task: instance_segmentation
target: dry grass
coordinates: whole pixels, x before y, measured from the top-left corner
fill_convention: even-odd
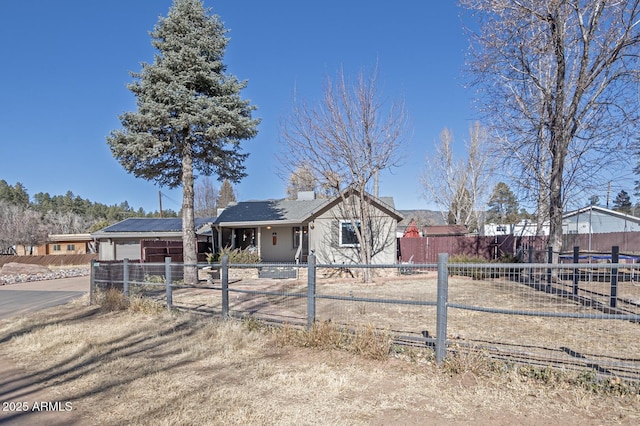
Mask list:
[[[55,399],[72,401],[84,424],[116,425],[123,424],[141,425],[258,424],[278,425],[301,424],[424,424],[426,418],[430,424],[636,424],[640,419],[640,396],[593,388],[594,378],[561,376],[535,369],[523,370],[488,363],[482,356],[463,358],[452,357],[445,368],[436,367],[430,350],[388,346],[388,336],[370,327],[348,332],[323,322],[308,333],[288,327],[277,329],[266,327],[254,320],[224,321],[205,316],[160,310],[133,310],[131,302],[127,310],[110,310],[73,303],[27,317],[0,321],[0,350],[37,377],[41,386],[51,392]]]
[[[95,297],[95,303],[100,306],[102,310],[109,312],[118,311],[123,311],[127,310],[133,313],[154,314],[159,314],[166,309],[162,303],[153,299],[144,297],[140,294],[136,294],[129,297],[125,297],[122,291],[114,288],[110,288],[105,291],[97,291]]]
[[[447,337],[462,346],[483,347],[491,350],[499,358],[509,357],[512,361],[532,362],[575,368],[596,365],[612,374],[627,377],[638,374],[638,354],[640,350],[640,326],[632,321],[602,320],[500,314],[452,308],[448,312]],[[436,306],[399,305],[357,301],[348,298],[397,299],[412,301],[435,302],[437,298],[436,273],[428,273],[394,277],[378,277],[373,284],[363,284],[358,279],[340,278],[317,280],[317,295],[338,296],[343,300],[328,299],[320,297],[316,298],[316,319],[321,323],[329,322],[337,326],[355,329],[372,326],[379,330],[390,330],[397,335],[421,338],[426,335],[436,336]],[[449,281],[449,302],[464,305],[490,309],[503,309],[526,312],[602,314],[602,311],[569,298],[545,292],[522,283],[504,278],[478,280],[462,276],[450,276]],[[288,323],[306,324],[307,302],[304,298],[278,296],[278,292],[306,294],[306,283],[302,280],[244,280],[230,285],[234,289],[276,292],[272,295],[231,292],[229,297],[231,313],[238,315],[250,314],[265,319]],[[214,313],[221,313],[220,290],[198,290],[194,291],[174,292],[174,305]],[[619,283],[618,292],[627,298],[640,300],[640,287],[633,282]],[[581,282],[582,297],[596,297],[584,291],[599,292],[605,284]],[[557,283],[559,289],[570,290]]]
[[[303,330],[286,325],[274,333],[277,342],[282,346],[294,345],[292,346],[315,348],[321,350],[340,350],[375,360],[383,360],[388,358],[392,347],[393,338],[389,332],[376,330],[372,325],[361,326],[354,330],[350,330],[335,326],[328,321],[320,323],[315,323],[310,330]]]

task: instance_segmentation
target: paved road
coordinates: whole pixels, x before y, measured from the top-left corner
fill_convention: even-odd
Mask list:
[[[89,276],[77,277],[15,284],[0,286],[0,319],[23,315],[32,312],[42,309],[66,303],[87,293],[89,289]]]

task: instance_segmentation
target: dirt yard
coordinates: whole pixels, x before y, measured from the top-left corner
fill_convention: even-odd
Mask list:
[[[563,318],[553,315],[574,314],[602,315],[608,311],[598,308],[606,298],[591,296],[606,290],[602,283],[581,283],[583,298],[573,298],[549,292],[505,278],[479,280],[461,276],[452,276],[449,280],[449,303],[457,307],[448,308],[447,337],[454,346],[492,354],[495,358],[513,362],[531,363],[536,366],[553,366],[570,369],[579,368],[595,369],[606,375],[640,379],[640,363],[637,356],[640,351],[640,324],[631,321],[604,319]],[[435,272],[425,274],[385,278],[371,284],[364,284],[357,279],[341,278],[317,280],[316,320],[351,327],[373,325],[379,329],[391,331],[398,336],[412,339],[436,336],[436,314],[437,284]],[[254,279],[238,281],[230,285],[230,303],[230,310],[235,316],[248,315],[276,322],[306,325],[307,298],[294,295],[306,295],[306,282],[299,280]],[[220,290],[190,290],[177,290],[173,296],[175,306],[216,314],[221,312]],[[629,299],[640,299],[640,286],[630,282],[619,283],[619,294]],[[367,300],[425,302],[431,305],[417,305],[376,303]],[[516,312],[520,315],[481,311],[489,309]],[[275,294],[248,294],[240,291],[266,292]],[[635,307],[622,313],[638,313]],[[560,284],[555,284],[558,290],[567,290]]]

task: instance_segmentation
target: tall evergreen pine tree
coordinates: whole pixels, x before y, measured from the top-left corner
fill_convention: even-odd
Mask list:
[[[194,172],[198,171],[204,175],[216,174],[220,180],[225,179],[236,182],[246,176],[244,162],[248,154],[241,152],[240,141],[256,136],[259,121],[250,117],[254,108],[248,100],[241,100],[240,93],[247,83],[227,73],[223,58],[228,39],[225,35],[226,31],[217,15],[210,15],[200,0],[175,0],[167,17],[160,18],[152,34],[152,45],[158,50],[153,64],[143,64],[141,72],[132,74],[135,80],[128,87],[137,98],[137,112],[128,112],[119,117],[124,129],[113,131],[107,140],[113,155],[127,171],[139,177],[173,188],[182,186],[183,252],[185,267],[185,284],[197,281],[197,260],[194,218]]]

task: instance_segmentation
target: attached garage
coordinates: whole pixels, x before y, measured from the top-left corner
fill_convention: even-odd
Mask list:
[[[98,248],[99,260],[103,261],[128,259],[133,260],[144,260],[143,241],[159,241],[167,242],[166,246],[176,246],[172,242],[182,242],[182,218],[129,218],[91,234]],[[216,218],[195,218],[196,230],[203,226],[214,222]],[[210,247],[211,236],[201,237],[207,239]],[[157,261],[157,255],[151,261]],[[168,255],[176,254],[167,252]]]

